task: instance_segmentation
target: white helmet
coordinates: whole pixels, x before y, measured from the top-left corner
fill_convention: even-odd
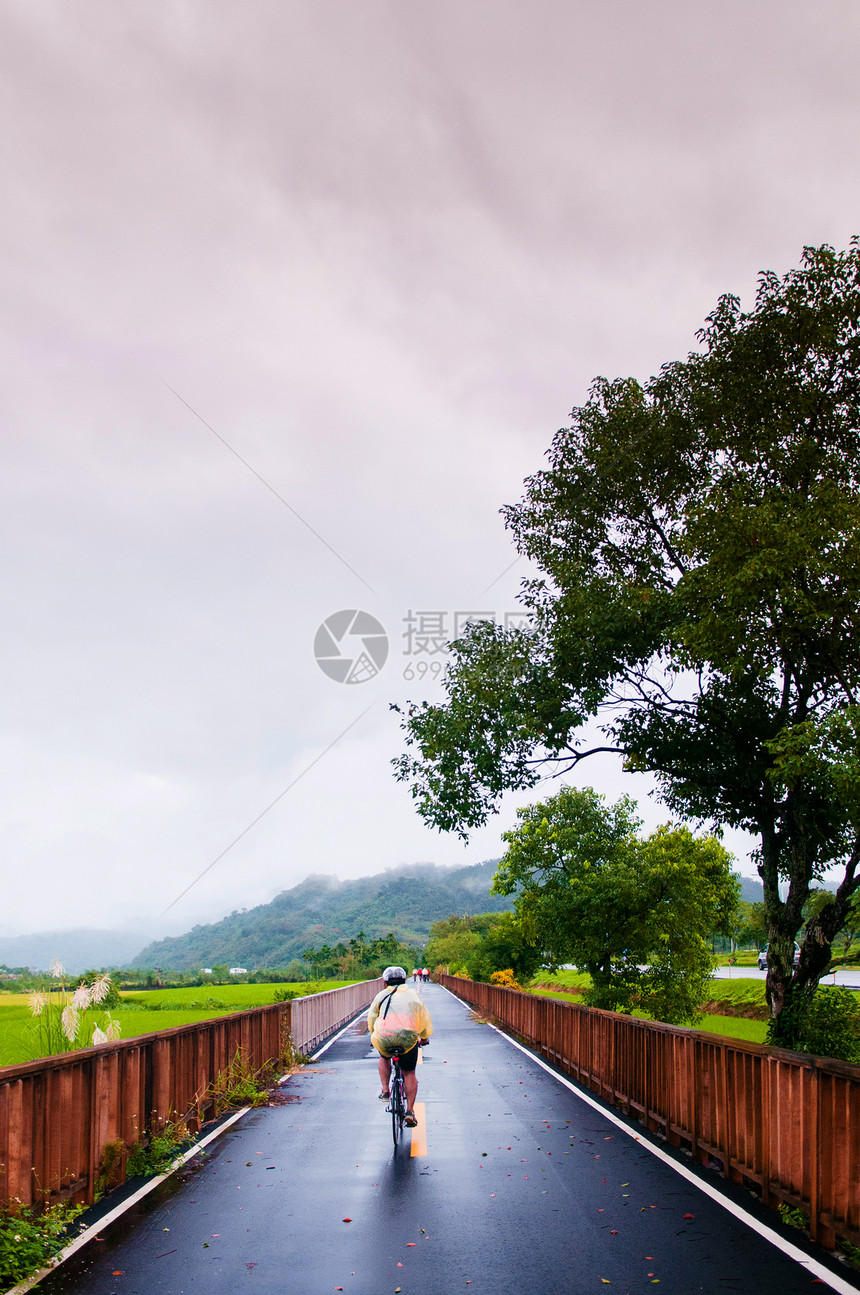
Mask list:
[[[405,983],[407,976],[406,970],[399,966],[388,966],[382,973],[382,978],[384,983],[398,982]]]

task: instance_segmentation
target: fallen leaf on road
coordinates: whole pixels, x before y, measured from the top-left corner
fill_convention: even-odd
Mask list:
[[[348,1217],[343,1219],[344,1224],[345,1223],[349,1223],[353,1220],[352,1219]]]
[[[617,1235],[617,1230],[610,1230],[610,1234],[613,1235]]]
[[[124,1275],[123,1270],[114,1270],[111,1274],[115,1276]]]
[[[688,1213],[684,1215],[685,1220],[686,1219],[693,1219],[694,1215]]]
[[[413,1247],[417,1244],[415,1243],[407,1243],[407,1248],[412,1247]]]

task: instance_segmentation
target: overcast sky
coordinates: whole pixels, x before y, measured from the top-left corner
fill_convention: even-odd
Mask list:
[[[424,829],[388,766],[402,746],[389,701],[434,695],[434,672],[437,641],[464,611],[515,612],[519,568],[504,572],[514,556],[500,518],[596,374],[646,376],[686,352],[720,292],[733,291],[750,305],[758,270],[791,268],[805,243],[845,244],[860,227],[860,10],[854,0],[710,0],[507,0],[240,0],[0,0],[2,185],[2,602],[2,935],[79,924],[176,931],[267,899],[312,872],[354,877],[412,861],[476,862],[499,854],[515,801],[467,846]],[[364,683],[336,683],[314,661],[318,625],[341,609],[362,609],[378,619],[391,642],[384,668]],[[578,780],[640,797],[649,826],[667,814],[607,758]],[[287,788],[291,788],[177,904],[175,899]]]

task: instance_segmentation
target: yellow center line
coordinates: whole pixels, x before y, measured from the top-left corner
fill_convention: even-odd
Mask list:
[[[410,1157],[427,1157],[426,1119],[425,1114],[425,1103],[416,1101],[414,1105],[414,1112],[418,1119],[418,1125],[411,1130],[411,1142]]]

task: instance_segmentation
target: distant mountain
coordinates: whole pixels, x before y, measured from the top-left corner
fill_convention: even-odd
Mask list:
[[[738,874],[741,882],[741,900],[753,903],[763,902],[763,887],[761,881],[745,876]]]
[[[0,937],[0,963],[8,967],[27,967],[36,970],[49,970],[54,960],[58,960],[69,974],[76,975],[86,970],[127,966],[149,936],[146,931],[108,930],[78,928],[11,937]]]
[[[267,904],[235,912],[216,923],[197,926],[185,935],[150,943],[129,966],[178,970],[222,964],[259,968],[284,966],[308,948],[347,942],[361,931],[373,939],[392,932],[402,941],[419,945],[426,941],[431,923],[456,914],[511,910],[513,899],[489,894],[489,886],[499,860],[489,860],[477,865],[448,869],[432,864],[416,865],[352,881],[341,881],[325,876],[311,876]]]

